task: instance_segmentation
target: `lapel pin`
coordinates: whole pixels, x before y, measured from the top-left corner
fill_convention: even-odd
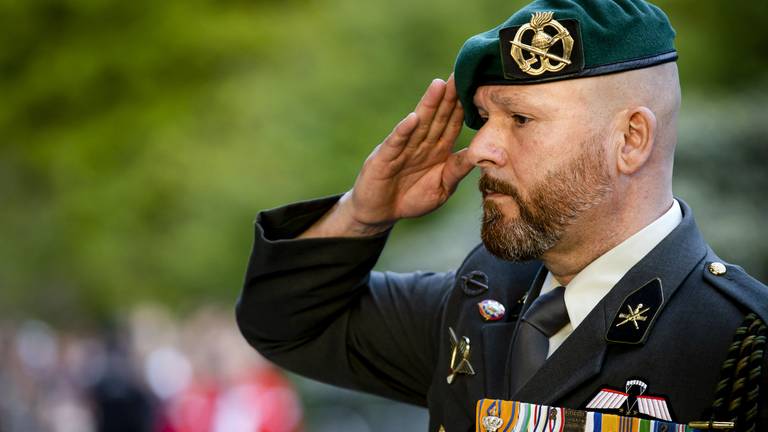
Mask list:
[[[451,348],[450,373],[447,377],[448,384],[452,384],[457,374],[475,375],[475,372],[469,360],[470,352],[470,341],[468,337],[464,336],[459,339],[454,331],[451,327],[448,327],[450,338]]]
[[[506,311],[504,306],[499,302],[491,299],[487,299],[482,301],[477,304],[479,311],[481,315],[485,321],[496,321],[501,320],[504,316]]]

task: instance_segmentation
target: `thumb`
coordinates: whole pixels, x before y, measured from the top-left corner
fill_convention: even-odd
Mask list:
[[[474,165],[467,156],[468,149],[466,148],[451,154],[446,161],[442,177],[443,188],[450,193],[453,193],[461,180],[468,175],[474,167]]]

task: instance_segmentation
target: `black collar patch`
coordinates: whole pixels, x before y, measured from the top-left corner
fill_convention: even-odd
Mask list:
[[[614,317],[606,335],[606,342],[629,344],[640,344],[644,343],[659,311],[664,301],[661,280],[657,277],[628,295],[625,299]]]

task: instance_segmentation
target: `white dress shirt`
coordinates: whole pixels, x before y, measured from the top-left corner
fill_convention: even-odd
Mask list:
[[[570,323],[549,339],[549,356],[563,343],[607,293],[611,290],[628,271],[639,262],[656,246],[679,225],[682,220],[682,213],[679,203],[675,200],[669,210],[663,215],[595,260],[583,269],[565,287],[564,298]],[[549,271],[542,286],[541,295],[561,285]]]

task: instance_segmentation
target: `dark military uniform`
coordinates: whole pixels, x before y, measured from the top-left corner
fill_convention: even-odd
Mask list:
[[[430,408],[430,432],[443,425],[448,432],[474,430],[476,400],[484,398],[498,398],[582,409],[603,387],[623,388],[628,379],[642,379],[648,386],[648,393],[664,397],[676,422],[709,419],[714,401],[722,395],[721,371],[738,328],[750,312],[768,322],[768,289],[736,266],[724,264],[704,242],[689,208],[681,201],[683,219],[679,226],[623,277],[527,383],[513,395],[509,393],[510,347],[514,340],[517,319],[538,295],[546,270],[540,262],[512,263],[493,258],[481,245],[472,251],[457,272],[396,274],[371,271],[385,243],[386,237],[291,240],[323,215],[335,203],[335,197],[297,204],[261,213],[257,219],[255,244],[237,310],[238,325],[248,341],[267,358],[296,373],[335,385],[364,391]],[[759,385],[766,386],[765,357],[759,349],[748,360],[736,358],[732,367],[746,370],[747,379],[742,383],[750,395],[737,396],[738,403],[757,402],[760,431],[768,428],[765,392],[752,394]],[[660,302],[637,329],[609,335],[628,300],[656,287],[661,286]],[[447,381],[451,351],[448,327],[471,341],[469,360],[476,375],[458,375],[451,385]],[[501,321],[484,322],[476,303],[491,298],[505,305],[508,311]]]
[[[511,371],[517,371],[510,352],[517,334],[518,319],[538,296],[546,271],[541,262],[511,263],[494,258],[481,245],[472,251],[456,273],[371,273],[387,237],[291,240],[317,221],[336,201],[332,198],[293,205],[260,214],[257,223],[255,245],[237,311],[238,323],[247,340],[269,359],[290,370],[321,381],[429,407],[431,430],[463,431],[474,430],[476,402],[484,397],[585,409],[596,395],[624,389],[629,399],[631,386],[648,388],[642,402],[665,407],[674,421],[708,420],[737,421],[738,430],[749,430],[759,419],[761,430],[768,430],[766,391],[765,354],[768,290],[738,267],[722,264],[701,237],[689,208],[681,202],[683,222],[621,279],[523,387],[512,392]],[[462,103],[467,127],[481,129],[485,123],[472,101],[477,89],[485,85],[523,85],[611,74],[675,61],[674,31],[663,11],[641,0],[536,0],[496,27],[466,40],[454,67],[457,94]],[[478,309],[478,302],[492,299],[506,306],[507,314],[499,321],[485,321]],[[638,404],[626,404],[627,414],[632,415]],[[461,372],[447,381],[450,372]]]

